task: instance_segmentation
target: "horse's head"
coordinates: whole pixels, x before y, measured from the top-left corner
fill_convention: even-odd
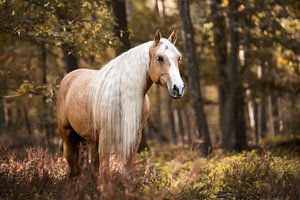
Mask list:
[[[178,64],[182,58],[180,53],[175,46],[177,35],[175,31],[172,32],[168,39],[162,38],[160,33],[158,29],[155,34],[153,44],[150,48],[150,56],[149,75],[151,80],[155,83],[167,88],[171,96],[176,99],[180,98],[183,96],[185,89],[185,85],[180,75]]]

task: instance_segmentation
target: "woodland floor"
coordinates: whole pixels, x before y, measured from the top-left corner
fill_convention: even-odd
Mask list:
[[[125,175],[114,170],[109,190],[101,194],[98,189],[96,179],[91,176],[88,170],[81,176],[77,178],[69,179],[67,164],[61,153],[51,153],[47,150],[40,147],[26,147],[22,146],[11,148],[1,146],[0,167],[0,199],[101,199],[136,199],[253,199],[300,199],[300,140],[284,142],[272,147],[256,149],[234,154],[226,154],[216,151],[208,159],[200,158],[196,151],[180,145],[170,145],[162,147],[152,146],[151,150],[139,154],[131,171]]]

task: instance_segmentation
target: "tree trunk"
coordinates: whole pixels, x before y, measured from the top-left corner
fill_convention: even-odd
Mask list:
[[[224,111],[226,115],[224,119],[224,129],[222,133],[222,137],[221,141],[222,148],[230,151],[234,150],[235,140],[235,123],[235,116],[237,113],[236,105],[235,104],[237,96],[237,81],[238,75],[237,66],[238,62],[237,58],[238,48],[238,33],[236,29],[237,27],[237,15],[236,11],[237,7],[237,2],[234,0],[229,0],[229,23],[230,45],[230,50],[228,63],[229,75],[228,73],[229,80],[228,95],[225,102]]]
[[[6,128],[5,125],[6,122],[5,117],[5,99],[2,97],[6,95],[7,85],[7,80],[4,76],[0,76],[0,135],[5,128]],[[1,65],[4,63],[0,62]]]
[[[4,100],[2,96],[6,95],[5,94],[6,86],[6,80],[4,78],[0,78],[0,134],[1,134],[5,127],[5,113]]]
[[[12,113],[12,109],[10,104],[6,103],[5,102],[4,100],[4,125],[5,129],[11,129],[14,125]]]
[[[225,119],[227,115],[225,108],[225,103],[227,100],[229,91],[229,86],[227,61],[226,27],[225,18],[223,14],[222,5],[222,0],[216,0],[211,2],[211,11],[212,19],[214,26],[213,31],[214,35],[215,49],[214,48],[217,65],[218,93],[219,99],[219,124],[222,141],[222,147],[224,143],[228,143],[229,138],[224,137],[226,125]]]
[[[177,143],[177,133],[175,127],[175,123],[173,109],[171,105],[172,105],[172,99],[169,95],[168,98],[168,102],[167,109],[169,120],[170,129],[173,142]]]
[[[2,97],[0,95],[0,133],[1,135],[3,128],[4,130],[4,105],[3,101],[4,101]]]
[[[125,3],[126,4],[125,0],[112,0],[111,3],[114,17],[116,24],[114,27],[114,32],[116,37],[118,37],[121,43],[122,43],[120,47],[120,48],[117,49],[116,54],[118,55],[128,50],[130,47],[129,35],[127,18],[126,7]]]
[[[159,0],[152,0],[152,4],[151,2],[152,6],[152,10],[155,12],[153,13],[159,14],[158,1]]]
[[[239,78],[238,69],[238,51],[239,45],[238,22],[238,7],[239,5],[237,0],[229,0],[229,14],[228,12],[229,19],[230,47],[229,61],[230,71],[230,80],[229,95],[226,104],[227,117],[226,120],[226,126],[223,138],[223,147],[228,150],[240,150],[245,148],[247,142],[246,139],[246,134],[244,112],[244,103],[243,92]],[[227,138],[233,138],[228,140]]]
[[[189,108],[187,107],[186,109],[185,107],[184,114],[186,121],[187,130],[188,140],[188,144],[191,145],[193,140],[192,133],[191,118],[190,113],[188,111]]]
[[[233,123],[235,124],[235,144],[234,149],[238,151],[241,151],[247,147],[247,130],[245,114],[245,102],[243,90],[241,83],[239,81],[239,84],[237,92],[237,99],[235,103],[236,109],[237,115],[236,113],[235,119]]]
[[[257,113],[258,116],[257,117],[258,123],[257,121],[258,130],[258,134],[260,139],[263,138],[265,138],[267,134],[267,106],[268,104],[266,96],[263,93],[264,91],[261,92],[261,96],[259,99]],[[267,68],[266,63],[264,59],[262,59],[261,58],[260,63],[262,65],[258,66],[257,75],[258,79],[260,79],[261,80],[266,78],[267,74],[266,73],[267,71],[266,66]]]
[[[218,66],[218,82],[220,110],[220,120],[221,142],[221,147],[227,150],[242,150],[247,146],[246,129],[246,123],[244,107],[244,98],[243,89],[239,79],[238,68],[238,50],[239,46],[238,21],[238,1],[234,0],[229,0],[229,14],[228,12],[229,20],[230,52],[227,61],[227,55],[226,38],[224,41],[225,25],[225,19],[222,12],[221,6],[222,0],[217,0],[211,4],[212,13],[212,17],[214,25],[214,37],[216,46],[215,50]]]
[[[185,134],[184,127],[183,123],[182,114],[183,111],[179,108],[177,110],[176,108],[178,119],[178,129],[180,130],[178,130],[180,137],[181,135],[181,141],[183,145],[185,142],[185,137],[184,139]]]
[[[161,93],[160,86],[158,85],[156,85],[156,90],[157,100],[156,105],[157,103],[156,107],[157,111],[156,109],[156,118],[157,132],[160,136],[158,137],[161,138],[165,137],[165,132],[164,128],[162,124],[161,107],[162,107],[160,103],[161,101]],[[164,140],[160,140],[161,142]]]
[[[41,59],[42,75],[42,83],[45,84],[47,83],[47,65],[46,60],[47,62],[47,56],[45,44],[42,44],[41,49]]]
[[[270,111],[271,131],[272,135],[275,136],[280,134],[280,121],[279,112],[278,103],[278,99],[275,95],[271,93],[269,97],[269,107]]]
[[[30,123],[31,124],[29,119],[27,107],[24,105],[21,107],[23,108],[24,120],[25,121],[26,129],[28,133],[29,136],[31,137],[33,135],[31,127]]]
[[[46,143],[49,144],[50,144],[51,133],[52,134],[54,134],[55,130],[55,129],[52,125],[48,117],[50,114],[51,116],[51,108],[47,104],[47,97],[43,96],[43,103],[44,109],[42,114],[42,128],[45,132],[46,136]],[[45,44],[42,44],[41,46],[41,50],[40,61],[42,72],[42,84],[45,85],[47,84],[47,56]]]
[[[265,138],[267,134],[267,100],[263,95],[260,99],[260,102],[258,104],[258,111],[257,115],[258,125],[257,123],[258,129],[257,127],[258,131],[259,138]]]
[[[254,134],[255,144],[258,144],[260,139],[259,128],[259,106],[258,106],[259,104],[253,100],[251,102],[252,106],[252,110],[253,109],[251,112],[253,113],[253,119],[254,123],[253,130]]]
[[[65,71],[68,73],[74,70],[79,68],[78,63],[78,59],[76,55],[75,54],[75,49],[73,45],[71,44],[63,44],[62,47],[64,59],[65,65]]]
[[[208,127],[206,117],[204,110],[204,106],[203,102],[202,95],[200,88],[199,73],[196,61],[195,53],[194,32],[190,16],[189,1],[187,0],[178,0],[179,8],[183,30],[184,47],[188,74],[189,87],[190,93],[190,98],[192,103],[192,107],[195,113],[199,135],[200,140],[201,138],[200,150],[203,156],[207,156],[211,151],[211,144]]]
[[[63,43],[61,47],[63,53],[63,57],[65,64],[65,71],[68,73],[79,68],[78,61],[78,59],[76,55],[76,50],[73,44],[69,43]],[[63,21],[69,20],[68,17],[65,12],[67,11],[63,10],[60,10],[58,11],[57,12],[58,18]],[[70,31],[68,28],[66,31]]]
[[[271,122],[271,132],[273,136],[280,134],[280,117],[279,112],[278,101],[279,97],[277,95],[274,91],[271,91],[269,97],[270,118]],[[269,71],[270,81],[273,83],[275,83],[276,77],[276,70],[277,64],[275,56],[273,52],[271,52],[270,61],[269,60],[270,66]]]

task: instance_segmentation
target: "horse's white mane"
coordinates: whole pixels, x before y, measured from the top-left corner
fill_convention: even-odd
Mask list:
[[[141,118],[144,95],[144,90],[146,85],[146,81],[150,59],[149,50],[152,42],[147,42],[129,50],[114,59],[107,64],[100,70],[95,75],[92,79],[87,89],[88,95],[88,103],[90,110],[91,118],[93,125],[94,134],[102,134],[105,141],[99,141],[99,145],[106,145],[98,148],[104,149],[107,153],[112,153],[113,150],[119,158],[123,160],[127,159],[133,148],[136,138],[137,132],[141,125]]]

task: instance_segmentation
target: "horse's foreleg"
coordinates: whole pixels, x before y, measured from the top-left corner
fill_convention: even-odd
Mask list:
[[[70,170],[70,177],[74,177],[78,175],[80,172],[80,168],[78,164],[79,148],[79,144],[82,140],[82,139],[72,128],[69,128],[61,130],[63,132],[62,134],[66,137],[63,137],[63,141],[64,155],[68,163]]]
[[[91,170],[93,174],[97,174],[99,169],[99,159],[98,146],[98,142],[91,142],[90,147],[91,158],[92,162],[91,160],[91,165],[92,169]]]
[[[137,134],[136,141],[134,145],[133,149],[128,158],[125,166],[126,169],[130,168],[134,160],[136,153],[137,153],[140,142],[141,140],[143,127],[142,129],[141,127]]]
[[[110,170],[109,165],[111,151],[110,146],[108,143],[107,135],[100,133],[99,136],[98,150],[99,152],[99,161],[100,166],[99,167],[100,185],[100,191],[104,191],[103,190],[109,183],[111,178],[110,174]]]

